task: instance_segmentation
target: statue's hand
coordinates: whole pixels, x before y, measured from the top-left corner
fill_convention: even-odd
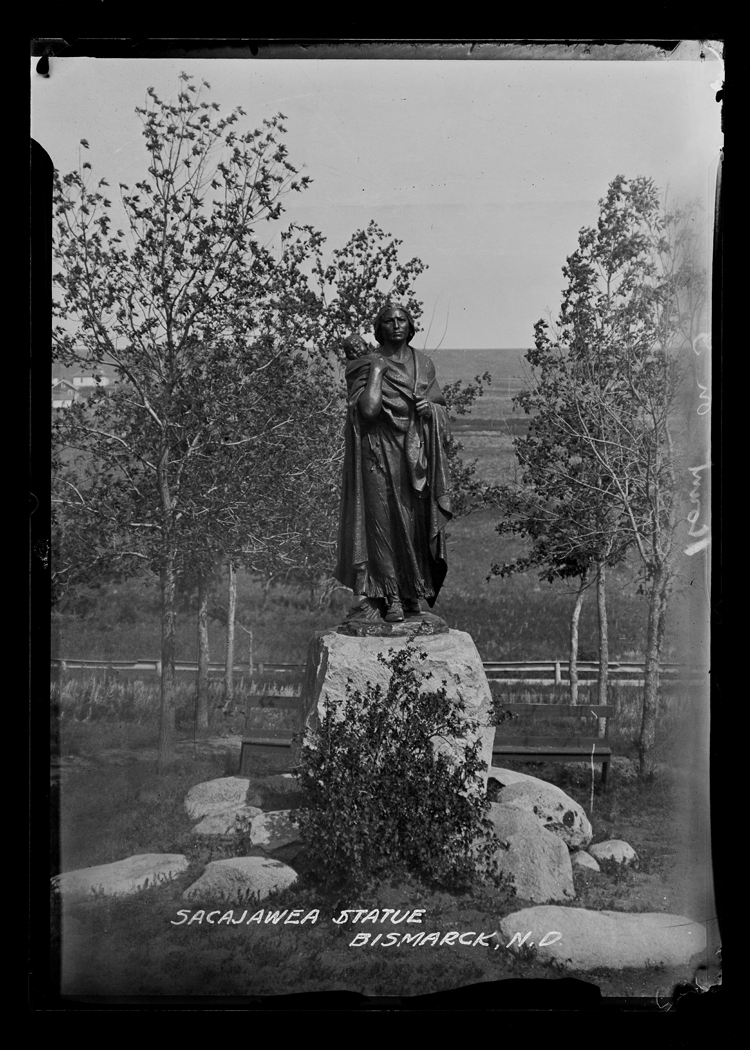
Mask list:
[[[424,399],[416,401],[416,408],[417,414],[421,417],[430,417],[432,414],[432,403]]]

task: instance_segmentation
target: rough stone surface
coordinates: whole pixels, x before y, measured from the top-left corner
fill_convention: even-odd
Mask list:
[[[389,680],[389,671],[378,659],[378,654],[387,655],[389,651],[403,648],[408,642],[407,638],[351,637],[333,632],[317,632],[309,645],[303,691],[303,725],[307,728],[317,728],[326,700],[337,704],[345,699],[348,679],[355,690],[364,690],[368,682],[386,687]],[[481,743],[481,757],[486,770],[491,761],[495,730],[491,723],[492,700],[481,658],[469,633],[450,630],[444,633],[418,638],[419,648],[429,656],[420,666],[433,674],[426,684],[427,689],[440,687],[444,679],[448,697],[463,699],[467,717],[480,721],[482,725],[475,735],[451,744],[436,741],[436,746],[455,755],[478,737]],[[486,791],[486,771],[482,779]]]
[[[243,805],[234,805],[217,812],[212,813],[206,816],[192,829],[192,834],[200,836],[228,836],[237,834],[237,824],[238,818],[245,818],[248,823],[262,812],[258,807]]]
[[[582,850],[574,852],[571,856],[571,861],[573,868],[580,868],[596,872],[600,872],[600,867],[596,859],[587,852]]]
[[[88,897],[100,894],[111,896],[121,896],[133,894],[145,888],[167,883],[183,872],[189,865],[187,858],[180,854],[161,854],[152,853],[132,856],[117,862],[62,873],[51,880],[53,887],[66,897]]]
[[[586,847],[593,836],[593,830],[583,808],[558,787],[541,780],[530,777],[503,788],[497,795],[497,802],[524,810],[535,816],[542,824],[546,830],[560,838],[569,848],[574,849]]]
[[[638,857],[636,851],[626,842],[622,840],[609,840],[589,846],[589,853],[598,861],[604,861],[613,860],[620,864],[631,866],[638,863]]]
[[[520,809],[491,802],[489,809],[489,816],[494,826],[499,845],[495,855],[501,872],[511,879],[518,897],[540,903],[573,898],[575,894],[570,856],[563,840],[547,833],[536,817]]]
[[[499,767],[491,766],[488,771],[488,779],[495,780],[500,787],[506,787],[513,784],[526,782],[539,783],[547,783],[538,778],[520,772],[504,769]]]
[[[251,780],[246,802],[253,806],[275,809],[279,803],[286,804],[280,800],[284,799],[287,805],[296,805],[301,804],[303,798],[297,777],[291,774],[277,774]]]
[[[225,777],[194,785],[187,794],[185,801],[186,810],[191,818],[196,819],[219,813],[234,805],[245,805],[250,782],[249,778],[239,777]]]
[[[531,908],[510,914],[499,922],[504,944],[508,945],[517,932],[522,938],[530,931],[526,945],[533,942],[540,959],[554,959],[567,968],[586,971],[601,968],[641,968],[654,965],[676,966],[685,964],[697,953],[704,951],[706,946],[706,931],[703,925],[683,916],[661,913],[623,913],[611,911],[594,911],[557,906]],[[553,943],[542,945],[541,940],[553,933],[561,934]]]
[[[251,827],[251,844],[270,852],[293,843],[301,842],[299,829],[290,820],[290,810],[261,813],[253,819]]]
[[[183,894],[184,899],[211,902],[219,900],[237,901],[262,900],[275,890],[287,888],[297,880],[296,872],[284,863],[271,858],[253,856],[216,861],[209,863],[204,872]]]

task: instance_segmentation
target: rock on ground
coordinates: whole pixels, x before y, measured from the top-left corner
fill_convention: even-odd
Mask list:
[[[489,809],[489,816],[493,824],[499,843],[495,856],[501,873],[509,877],[518,897],[540,903],[573,898],[575,894],[570,857],[567,848],[561,839],[547,832],[536,817],[518,808],[491,802]]]
[[[224,777],[194,785],[187,794],[185,801],[185,806],[189,816],[193,819],[197,819],[217,813],[227,809],[231,806],[245,804],[250,782],[249,778],[237,777]]]
[[[259,846],[268,853],[293,843],[301,842],[300,831],[290,820],[290,810],[261,813],[253,819],[251,827],[251,842],[253,846]]]
[[[589,853],[598,861],[614,860],[618,863],[630,866],[638,863],[638,857],[636,851],[626,842],[622,840],[608,840],[589,846]]]
[[[183,893],[183,899],[198,899],[208,901],[226,900],[241,902],[264,899],[273,891],[289,887],[297,880],[297,874],[293,869],[280,861],[271,858],[254,856],[216,861],[209,863],[201,877]]]
[[[510,914],[501,920],[500,926],[504,944],[508,945],[516,933],[522,939],[530,932],[525,944],[537,948],[539,959],[554,959],[567,968],[576,970],[640,968],[657,965],[676,966],[685,964],[697,953],[704,951],[706,946],[706,931],[703,925],[683,916],[661,913],[623,913],[611,911],[594,911],[557,906],[531,908]]]
[[[593,836],[593,829],[583,808],[558,787],[536,778],[529,777],[503,788],[497,795],[497,802],[524,810],[532,814],[539,820],[546,830],[556,835],[571,849],[586,847]]]
[[[133,894],[145,888],[168,883],[184,871],[189,865],[187,858],[180,854],[161,854],[151,853],[133,856],[116,862],[63,873],[51,879],[53,888],[67,897],[90,897],[95,895],[120,896]]]
[[[598,873],[601,869],[596,859],[587,852],[582,850],[574,852],[571,856],[571,863],[574,868],[580,868],[593,871]]]
[[[252,820],[260,814],[261,810],[257,807],[239,804],[208,814],[192,829],[192,834],[200,836],[228,836],[237,834],[238,830],[237,821],[241,819],[250,825]]]
[[[319,724],[326,700],[337,705],[345,699],[348,680],[354,689],[363,691],[368,683],[386,688],[391,673],[378,659],[378,655],[403,648],[408,643],[408,638],[370,637],[352,637],[332,632],[318,632],[313,636],[308,651],[303,692],[303,726],[315,729]],[[486,770],[491,762],[495,731],[491,723],[492,700],[481,658],[469,633],[451,630],[444,633],[417,638],[418,649],[427,653],[427,660],[416,665],[433,674],[425,683],[425,690],[439,688],[445,679],[448,698],[462,698],[467,717],[481,722],[482,726],[463,741],[450,744],[435,741],[436,747],[459,756],[463,749],[479,738],[483,765],[482,788],[486,791]]]
[[[488,771],[488,779],[495,780],[500,788],[509,786],[513,784],[526,782],[541,783],[547,783],[539,778],[519,772],[505,769],[499,767],[491,766]]]
[[[295,806],[302,803],[303,797],[298,778],[291,774],[277,774],[251,780],[247,798],[248,804],[262,808],[270,805],[273,809],[282,799],[285,806]]]

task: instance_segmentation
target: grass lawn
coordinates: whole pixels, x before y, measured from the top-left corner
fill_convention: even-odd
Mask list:
[[[494,933],[502,916],[528,905],[495,888],[464,895],[437,893],[413,883],[383,886],[354,900],[340,900],[305,881],[304,862],[294,861],[302,875],[297,885],[260,903],[264,909],[318,911],[318,919],[301,925],[246,923],[261,906],[252,906],[241,924],[182,923],[177,913],[189,903],[191,917],[200,906],[180,896],[210,861],[233,855],[232,841],[196,840],[182,802],[192,784],[237,773],[239,754],[235,743],[208,754],[191,752],[189,731],[181,731],[184,754],[167,775],[158,775],[153,758],[155,726],[99,723],[63,723],[60,752],[65,757],[69,740],[79,765],[70,762],[53,781],[53,796],[59,807],[59,839],[53,843],[50,873],[104,863],[146,852],[184,853],[191,866],[171,885],[148,889],[128,899],[96,897],[76,903],[52,902],[53,946],[60,961],[59,982],[64,995],[76,997],[207,997],[290,996],[304,993],[344,991],[369,996],[425,996],[513,979],[549,981],[572,976],[599,988],[604,997],[649,997],[694,980],[689,969],[563,973],[537,960],[533,951],[516,956],[495,938],[475,945],[397,946],[389,950],[350,946],[357,929],[331,921],[344,908],[424,909],[421,925],[409,925],[408,931]],[[592,813],[588,774],[559,767],[521,767],[556,782],[589,811],[595,839],[624,838],[640,856],[640,869],[576,874],[576,907],[689,914],[693,905],[682,881],[679,826],[674,819],[676,777],[665,774],[645,785],[615,780],[605,796],[596,788]],[[238,731],[238,717],[223,731]],[[235,921],[245,908],[234,906]]]

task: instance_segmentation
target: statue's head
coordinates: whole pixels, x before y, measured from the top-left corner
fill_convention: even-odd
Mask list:
[[[410,312],[403,304],[396,301],[388,301],[379,311],[375,318],[373,328],[375,338],[380,346],[384,341],[381,327],[381,323],[387,312],[392,311],[397,311],[402,313],[407,319],[409,329],[408,342],[414,337],[416,329],[415,323]]]
[[[342,344],[346,358],[350,361],[363,356],[370,354],[373,350],[358,333],[352,333],[344,339]]]

